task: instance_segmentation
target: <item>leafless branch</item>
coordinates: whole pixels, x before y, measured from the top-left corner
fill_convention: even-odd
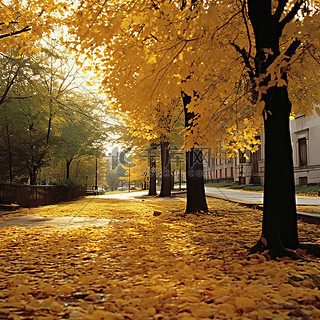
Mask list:
[[[242,57],[246,67],[247,67],[250,79],[251,79],[252,82],[255,76],[254,71],[254,70],[251,65],[250,61],[249,60],[249,56],[244,47],[242,50],[238,45],[233,42],[231,42],[231,44],[236,50],[236,51],[240,53]]]
[[[248,38],[249,46],[248,56],[252,55],[251,54],[252,43],[250,34],[248,22],[246,12],[246,0],[244,0],[242,4],[242,8],[241,10],[243,17],[245,25]]]
[[[5,90],[0,100],[0,105],[4,103],[7,100],[5,100],[15,80],[18,75],[19,69],[20,71],[20,65],[15,72],[12,78],[8,82]]]
[[[297,0],[296,2],[289,13],[281,20],[279,25],[280,25],[281,30],[291,21],[292,21],[295,16],[301,7],[305,0]]]
[[[211,38],[211,39],[213,38],[215,33],[222,29],[232,21],[235,17],[241,13],[241,11],[242,10],[238,11],[234,14],[223,24],[216,29]]]
[[[279,22],[282,14],[283,14],[284,9],[287,3],[287,0],[278,0],[278,5],[274,14],[273,15],[277,22]]]
[[[0,39],[1,39],[12,36],[20,34],[24,32],[27,32],[31,30],[31,27],[27,26],[17,31],[11,32],[4,34],[0,35]]]
[[[316,60],[316,63],[320,65],[320,60],[316,58],[314,54],[311,52],[310,48],[305,49],[308,51],[310,55],[314,60],[315,62]]]

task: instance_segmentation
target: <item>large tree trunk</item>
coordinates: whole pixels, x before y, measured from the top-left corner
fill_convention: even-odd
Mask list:
[[[266,76],[268,69],[280,54],[280,39],[284,25],[280,19],[284,6],[279,1],[277,10],[272,15],[271,0],[256,1],[248,0],[248,7],[249,17],[254,30],[256,50],[255,63],[255,73],[250,80],[254,81],[253,76],[257,78],[264,74],[264,79],[258,84],[268,88],[267,92],[262,94],[262,100],[265,104],[264,115],[265,123],[265,176],[264,203],[262,236],[257,245],[262,245],[262,249],[267,248],[276,256],[287,254],[286,248],[295,249],[299,247],[295,199],[294,176],[292,153],[289,125],[289,117],[291,110],[291,104],[288,95],[287,86],[269,85],[270,76]],[[295,52],[300,43],[295,39],[288,48],[285,54],[288,60]],[[281,79],[287,81],[286,69],[281,69]],[[291,18],[286,17],[291,20],[296,13],[292,12]],[[293,9],[297,13],[298,7]],[[265,51],[269,51],[268,56]]]
[[[160,197],[170,197],[171,195],[171,166],[170,157],[169,142],[165,141],[161,141],[161,161],[162,177]]]
[[[289,117],[291,106],[286,87],[273,87],[268,90],[267,101],[268,111],[271,112],[265,121],[265,172],[264,195],[264,204],[262,234],[267,243],[267,247],[277,255],[281,254],[284,248],[297,249],[299,245],[297,226],[297,220],[295,200],[294,174],[290,133],[289,124]]]
[[[29,172],[30,181],[30,185],[37,185],[37,170],[34,166]]]
[[[200,211],[207,212],[208,210],[205,194],[203,174],[203,165],[202,150],[192,148],[191,150],[186,152],[186,166],[187,188],[187,202],[186,213],[198,212]]]
[[[191,150],[186,152],[186,169],[187,191],[187,202],[186,213],[198,212],[200,211],[207,212],[208,210],[205,194],[203,174],[203,163],[202,150],[200,149],[192,148]],[[183,93],[182,96],[184,108],[185,116],[185,127],[190,128],[192,119],[194,118],[194,113],[188,111],[187,106],[191,101],[191,97]]]
[[[150,178],[149,189],[149,193],[148,195],[152,196],[157,195],[156,186],[156,153],[157,145],[154,143],[152,143],[150,149],[149,157],[150,165]]]

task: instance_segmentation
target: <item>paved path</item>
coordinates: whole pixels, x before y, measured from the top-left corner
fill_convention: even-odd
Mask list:
[[[237,202],[257,204],[263,204],[263,192],[255,192],[239,190],[223,188],[206,187],[205,191],[207,195],[212,196],[223,199],[230,200]],[[136,197],[140,197],[148,195],[148,191],[136,191],[134,192],[116,193],[101,195],[99,195],[96,197],[108,199],[131,200],[140,200]],[[297,196],[296,201],[297,205],[306,206],[320,206],[320,197],[316,198],[308,197]],[[172,192],[179,192],[179,189]]]
[[[111,221],[108,219],[101,219],[77,217],[52,217],[30,216],[16,216],[9,220],[1,221],[0,224],[0,228],[8,226],[34,227],[34,226],[50,228],[68,228],[86,226],[97,226],[107,225]],[[205,187],[206,195],[248,205],[252,204],[261,205],[263,204],[263,193],[257,192],[251,192],[240,190],[236,190],[221,188]],[[143,200],[143,198],[135,198],[148,195],[148,191],[134,191],[136,192],[124,193],[117,193],[95,196],[99,198],[125,200]],[[299,196],[296,197],[297,205],[320,206],[320,198],[303,197]],[[320,219],[320,214],[299,212],[300,215]],[[177,189],[176,193],[180,193]],[[171,198],[171,199],[175,200],[177,199]]]
[[[247,202],[255,204],[263,204],[263,192],[252,192],[240,190],[236,190],[224,188],[220,188],[206,187],[205,190],[207,195],[216,196],[223,199],[232,200],[239,200],[242,202]],[[320,206],[320,197],[316,198],[297,196],[296,199],[296,203],[297,205]]]
[[[101,195],[97,195],[96,197],[104,199],[111,199],[128,200],[137,200],[136,197],[139,197],[144,196],[148,194],[148,191],[144,191],[146,190],[142,191],[126,192],[117,193],[113,193]]]
[[[69,216],[63,217],[54,217],[32,216],[16,216],[18,217],[13,217],[9,220],[7,220],[0,222],[0,228],[13,226],[20,227],[42,227],[63,229],[67,229],[75,227],[100,226],[104,226],[110,223],[111,219],[99,219],[93,218],[73,217]]]

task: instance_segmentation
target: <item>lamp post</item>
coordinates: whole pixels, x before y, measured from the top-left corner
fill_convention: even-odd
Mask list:
[[[130,163],[128,163],[129,169],[129,173],[128,182],[128,186],[129,190],[128,190],[130,193],[130,183],[131,185],[130,178]]]
[[[98,158],[96,153],[95,170],[95,190],[98,190]]]
[[[181,177],[182,179],[181,174],[181,161],[183,160],[179,159],[179,189],[181,192]]]

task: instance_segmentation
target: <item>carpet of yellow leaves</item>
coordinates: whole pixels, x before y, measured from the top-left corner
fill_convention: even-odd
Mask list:
[[[168,319],[172,320],[217,319],[320,319],[320,275],[319,258],[308,257],[311,261],[294,261],[287,258],[272,260],[261,254],[248,255],[245,248],[252,246],[259,237],[261,226],[261,212],[209,198],[210,215],[182,215],[185,199],[162,200],[155,198],[133,201],[109,199],[88,198],[71,203],[23,210],[18,214],[42,216],[76,216],[110,219],[110,223],[102,227],[55,228],[43,227],[7,227],[0,229],[0,319],[74,319],[79,320],[120,319]],[[319,244],[320,232],[318,226],[299,223],[301,240],[310,240]],[[160,216],[154,217],[153,211],[163,212]]]

